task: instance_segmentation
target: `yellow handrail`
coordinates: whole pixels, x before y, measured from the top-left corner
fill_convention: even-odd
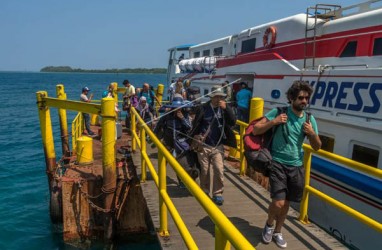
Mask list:
[[[72,152],[76,152],[77,143],[77,139],[81,136],[84,130],[83,117],[81,112],[78,112],[78,113],[74,119],[73,119],[71,128],[72,138]]]
[[[299,220],[303,223],[309,223],[308,218],[307,212],[308,210],[309,194],[313,194],[322,200],[330,204],[365,224],[381,233],[382,233],[382,224],[375,220],[340,202],[310,186],[310,181],[311,163],[312,153],[319,155],[325,158],[342,164],[352,169],[359,171],[377,178],[382,179],[382,170],[374,168],[338,155],[333,154],[322,150],[316,151],[313,150],[310,145],[304,144],[303,146],[305,153],[304,157],[305,173],[305,186],[302,200],[300,206],[300,215]]]
[[[167,160],[176,173],[192,194],[207,213],[214,223],[217,229],[216,233],[219,237],[216,238],[215,245],[215,249],[229,249],[229,242],[237,249],[255,249],[225,215],[211,200],[201,189],[198,184],[194,181],[166,148],[149,128],[139,115],[135,108],[131,108],[131,115],[132,121],[131,126],[133,145],[137,144],[140,147],[143,161],[142,167],[142,181],[145,182],[146,170],[145,164],[147,164],[155,182],[159,190],[160,198],[160,235],[164,236],[168,236],[167,217],[167,209],[168,209],[185,243],[189,249],[198,249],[196,244],[175,207],[167,192],[166,185],[166,162]],[[144,150],[146,147],[145,133],[149,136],[158,149],[158,168],[159,176],[156,172],[149,158]],[[140,131],[141,139],[140,141],[136,131],[135,119],[140,126]]]

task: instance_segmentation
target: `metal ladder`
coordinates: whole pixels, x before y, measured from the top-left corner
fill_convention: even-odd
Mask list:
[[[315,68],[316,51],[317,51],[316,45],[317,37],[317,21],[322,20],[326,22],[335,19],[340,18],[339,11],[342,6],[338,5],[318,4],[313,7],[308,7],[306,13],[305,37],[304,50],[304,69],[311,68]],[[314,23],[312,27],[309,27],[309,19],[314,18]],[[310,34],[312,30],[313,34]],[[309,13],[313,12],[313,14]]]

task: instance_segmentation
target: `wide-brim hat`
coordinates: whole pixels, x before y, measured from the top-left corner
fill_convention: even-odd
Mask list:
[[[182,107],[183,108],[192,107],[192,103],[188,101],[183,100],[183,98],[179,96],[174,96],[173,100],[172,100],[171,104],[164,105],[165,108],[178,108]]]
[[[226,92],[225,94],[221,86],[217,85],[215,86],[213,86],[211,90],[211,91],[212,92],[207,95],[212,98],[212,97],[216,96],[220,96],[225,97],[227,96]]]

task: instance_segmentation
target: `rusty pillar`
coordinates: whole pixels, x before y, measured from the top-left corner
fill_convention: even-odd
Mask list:
[[[115,151],[116,135],[115,137],[116,129],[116,121],[115,102],[113,98],[103,98],[101,102],[102,130],[102,153],[103,175],[103,185],[102,190],[105,194],[104,205],[105,212],[104,223],[104,240],[108,241],[112,239],[114,234],[114,222],[115,218],[114,213],[115,206],[116,174]]]
[[[53,223],[62,223],[62,194],[61,185],[54,177],[57,168],[56,161],[56,156],[54,148],[54,142],[52,128],[50,112],[49,108],[45,105],[44,98],[48,96],[46,91],[38,91],[36,95],[39,117],[42,139],[46,164],[46,172],[48,176],[48,180],[50,193],[50,216]]]

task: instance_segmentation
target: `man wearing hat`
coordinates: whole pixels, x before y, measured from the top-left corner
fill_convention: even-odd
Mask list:
[[[211,187],[212,185],[212,197],[214,202],[218,205],[222,205],[224,201],[222,194],[223,194],[224,184],[224,166],[223,162],[224,158],[224,145],[236,148],[236,139],[231,127],[235,125],[236,119],[231,107],[226,104],[225,99],[226,95],[220,86],[213,86],[209,96],[211,100],[202,105],[193,122],[193,129],[192,136],[201,140],[203,146],[197,149],[198,160],[201,166],[200,181],[200,185],[204,192],[209,195]],[[209,176],[209,171],[213,171],[213,183],[211,185]]]
[[[82,90],[82,93],[80,97],[80,101],[85,102],[91,102],[91,100],[93,96],[91,93],[89,97],[87,96],[90,90],[88,87],[84,87]],[[81,113],[83,114],[83,118],[85,123],[85,125],[88,135],[90,135],[92,136],[96,134],[91,130],[90,125],[90,118],[89,114],[85,113]]]
[[[194,169],[195,161],[190,153],[190,147],[188,137],[192,127],[190,118],[187,111],[191,104],[185,102],[180,94],[175,94],[172,101],[170,105],[164,105],[163,108],[168,112],[161,116],[153,132],[158,136],[159,139],[163,139],[164,144],[169,150],[173,151],[173,154],[182,166],[194,179],[197,177],[197,172],[195,175]],[[178,177],[179,187],[183,188],[184,186],[180,179]]]

